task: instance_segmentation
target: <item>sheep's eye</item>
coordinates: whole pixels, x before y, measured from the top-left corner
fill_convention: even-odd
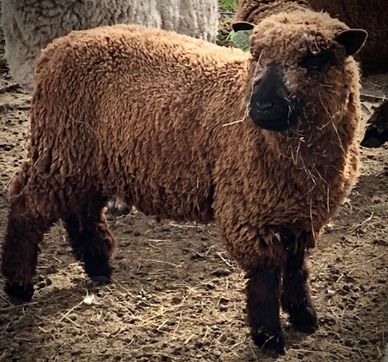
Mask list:
[[[326,51],[315,55],[310,54],[303,57],[299,64],[299,66],[303,67],[309,71],[326,72],[330,66],[331,65],[333,64],[334,59],[334,55],[332,52]]]

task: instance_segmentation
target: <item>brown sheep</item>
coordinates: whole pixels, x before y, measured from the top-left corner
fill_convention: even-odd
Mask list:
[[[311,332],[317,328],[317,317],[311,301],[304,258],[306,248],[314,246],[316,238],[349,192],[357,177],[358,163],[358,131],[360,116],[358,66],[350,55],[361,47],[366,37],[365,31],[353,30],[326,15],[301,9],[268,17],[255,27],[251,39],[251,55],[236,49],[228,49],[174,33],[136,26],[117,26],[77,32],[56,40],[43,51],[36,70],[36,88],[33,96],[29,158],[12,180],[10,187],[10,208],[3,252],[2,271],[6,279],[6,293],[28,301],[32,297],[39,242],[55,221],[62,219],[75,255],[84,265],[86,273],[93,278],[111,278],[109,259],[115,242],[103,215],[104,204],[112,195],[119,194],[131,205],[148,215],[178,220],[189,220],[206,223],[215,221],[227,249],[247,274],[247,313],[252,336],[256,344],[265,349],[284,353],[284,339],[279,317],[280,299],[296,329]]]

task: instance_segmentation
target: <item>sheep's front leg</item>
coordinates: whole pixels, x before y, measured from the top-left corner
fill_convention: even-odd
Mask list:
[[[290,317],[290,321],[293,325],[295,329],[304,332],[313,332],[318,328],[318,324],[315,310],[311,300],[308,282],[308,270],[305,261],[305,254],[306,244],[303,232],[298,238],[291,233],[284,238],[285,256],[285,263],[283,273],[282,305],[284,310],[288,312]]]
[[[105,283],[110,281],[112,270],[109,259],[110,259],[115,243],[113,236],[110,231],[103,213],[103,208],[105,204],[105,199],[93,192],[88,198],[81,208],[79,212],[73,214],[63,221],[69,237],[70,243],[73,249],[73,252],[77,259],[83,262],[86,274],[93,280]]]
[[[281,272],[280,267],[274,266],[269,266],[255,270],[247,274],[248,279],[246,291],[247,293],[247,309],[248,319],[251,330],[252,337],[256,345],[265,350],[272,351],[283,354],[284,352],[284,339],[281,327],[279,314],[280,304],[280,278]]]

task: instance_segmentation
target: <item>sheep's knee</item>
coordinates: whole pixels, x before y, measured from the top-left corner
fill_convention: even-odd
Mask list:
[[[41,218],[29,217],[24,213],[23,216],[15,215],[11,204],[11,210],[8,217],[8,222],[4,245],[3,246],[2,267],[2,272],[6,280],[5,291],[10,296],[23,301],[27,301],[31,300],[33,293],[33,279],[35,275],[38,256],[38,246],[44,236],[44,233],[48,231],[53,222]]]
[[[247,308],[248,320],[251,331],[252,338],[256,345],[265,350],[274,352],[284,354],[284,337],[281,327],[279,314],[280,304],[279,298],[280,284],[280,267],[273,265],[267,265],[251,272],[246,275],[248,279],[246,288],[247,298]]]
[[[306,244],[303,232],[299,238],[292,234],[287,235],[284,240],[285,252],[285,262],[283,272],[283,279],[282,294],[281,298],[283,309],[288,312],[291,322],[296,330],[309,333],[314,332],[318,327],[318,323],[315,309],[310,296],[310,289],[308,283],[308,270],[305,261],[305,254]]]
[[[77,259],[83,262],[86,274],[92,279],[101,283],[106,283],[110,281],[112,270],[109,260],[112,254],[115,244],[114,238],[109,229],[103,213],[104,202],[101,198],[95,197],[78,213],[73,214],[64,220],[64,225],[69,237],[70,243],[73,249],[73,252]]]

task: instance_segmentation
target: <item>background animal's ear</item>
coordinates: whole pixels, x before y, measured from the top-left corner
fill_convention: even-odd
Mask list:
[[[242,21],[237,21],[239,22],[235,22],[232,24],[232,28],[235,32],[239,31],[248,30],[252,30],[254,28],[254,24],[248,22]]]
[[[368,35],[367,31],[360,29],[350,29],[344,31],[337,35],[335,39],[339,44],[343,45],[346,51],[346,55],[350,56],[358,52],[364,45]]]

